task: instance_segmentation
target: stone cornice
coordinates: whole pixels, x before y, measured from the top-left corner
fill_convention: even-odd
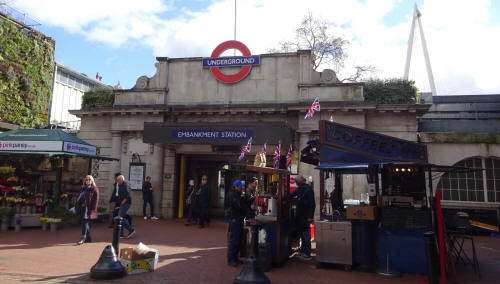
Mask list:
[[[152,114],[154,115],[165,114],[173,112],[180,115],[193,114],[197,115],[206,114],[277,114],[285,114],[289,112],[305,112],[309,108],[309,104],[299,103],[285,103],[283,104],[242,104],[238,105],[234,104],[214,105],[149,105],[145,106],[129,105],[116,106],[112,108],[102,108],[90,110],[70,110],[70,113],[79,117],[86,116],[127,115],[144,114]],[[348,112],[368,112],[391,113],[415,113],[417,116],[427,112],[430,106],[429,104],[377,104],[362,102],[321,102],[321,110]]]

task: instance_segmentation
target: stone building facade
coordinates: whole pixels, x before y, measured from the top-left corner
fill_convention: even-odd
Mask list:
[[[307,146],[308,141],[318,137],[318,120],[332,118],[337,122],[417,142],[417,117],[422,115],[430,106],[425,104],[405,105],[377,105],[364,101],[362,84],[354,83],[345,84],[338,81],[333,71],[316,72],[311,67],[311,51],[299,51],[293,53],[271,54],[260,55],[260,65],[253,66],[247,77],[236,83],[229,84],[218,81],[209,68],[202,68],[202,58],[174,58],[158,57],[156,65],[157,73],[152,77],[141,76],[134,87],[128,90],[115,90],[115,101],[113,107],[93,110],[80,110],[71,112],[81,118],[80,138],[99,147],[101,155],[120,159],[120,162],[102,162],[99,166],[97,182],[101,189],[103,206],[108,201],[114,172],[122,172],[127,178],[134,153],[146,166],[146,175],[151,176],[154,192],[155,206],[162,217],[169,218],[178,216],[180,186],[190,178],[198,178],[203,174],[208,174],[212,188],[212,206],[214,210],[220,207],[224,193],[220,189],[220,174],[235,164],[252,164],[254,155],[261,149],[262,144],[267,143],[268,166],[272,166],[272,157],[275,145],[282,140],[281,154],[283,159],[291,142],[294,150],[294,165],[291,171],[306,176],[312,176],[315,186],[316,196],[319,205],[319,173],[310,165],[298,162],[300,150]],[[198,139],[182,139],[175,141],[168,137],[172,131],[231,130],[254,135],[252,149],[242,162],[236,162],[242,146],[247,143],[248,137],[222,140]],[[345,188],[358,188],[351,191],[355,195],[366,187],[366,179],[355,178],[346,182]],[[133,192],[133,205],[130,212],[136,215],[142,214],[141,192]],[[321,110],[310,119],[303,119],[315,97],[319,98]],[[223,74],[236,74],[240,67],[221,68]]]

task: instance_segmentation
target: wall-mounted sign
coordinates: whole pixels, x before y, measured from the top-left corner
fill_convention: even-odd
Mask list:
[[[251,69],[252,65],[260,65],[260,56],[252,56],[247,46],[238,41],[231,40],[222,43],[216,47],[209,58],[203,58],[203,68],[210,68],[213,75],[220,81],[224,83],[235,83],[240,81],[248,75]],[[226,75],[220,71],[219,67],[231,67],[234,66],[242,66],[241,70],[237,73],[233,75]],[[219,57],[226,49],[238,49],[244,56],[223,57]]]
[[[238,139],[247,139],[253,136],[253,131],[247,130],[207,130],[185,129],[180,130],[172,130],[172,138],[176,139],[197,140],[195,139],[210,140],[220,140],[231,139],[229,140]]]
[[[91,145],[87,145],[76,143],[68,142],[64,142],[63,150],[67,152],[69,152],[87,155],[94,156],[96,155],[96,147]]]
[[[320,143],[345,151],[367,157],[371,157],[386,160],[417,162],[427,162],[427,153],[426,146],[421,144],[389,136],[366,130],[328,121],[320,121]],[[322,151],[322,154],[327,151]]]
[[[62,151],[62,141],[0,141],[0,151]]]
[[[146,165],[143,163],[132,163],[130,164],[129,173],[129,182],[128,180],[131,189],[134,190],[142,190],[142,185],[145,178],[145,171]]]

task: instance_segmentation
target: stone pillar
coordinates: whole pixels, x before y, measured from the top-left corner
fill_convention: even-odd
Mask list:
[[[174,212],[176,206],[175,205],[174,195],[175,189],[175,179],[176,175],[175,168],[175,149],[165,148],[163,158],[163,188],[161,202],[161,209],[162,217],[167,218],[174,218],[176,212]]]
[[[154,198],[153,198],[155,209],[155,215],[162,215],[162,203],[164,176],[163,172],[164,172],[163,168],[164,164],[164,150],[162,144],[154,144],[152,147],[153,151],[152,152],[152,158],[151,167],[150,171],[153,182],[153,192]]]
[[[300,130],[296,132],[299,134],[299,143],[298,148],[299,156],[300,158],[300,151],[306,147],[309,140],[309,131],[300,131]],[[302,162],[298,162],[298,174],[301,175],[305,175],[303,176],[309,175],[308,169],[310,165]]]
[[[116,158],[121,160],[114,162],[111,163],[111,174],[110,178],[114,183],[114,174],[121,171],[121,165],[122,141],[121,132],[119,131],[112,131],[112,158]]]

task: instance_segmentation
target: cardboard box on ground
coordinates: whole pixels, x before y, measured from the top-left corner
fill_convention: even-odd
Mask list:
[[[134,248],[132,247],[120,249],[120,262],[125,268],[128,274],[136,274],[146,272],[152,272],[157,265],[159,256],[159,250],[150,248],[142,243],[140,243]]]

